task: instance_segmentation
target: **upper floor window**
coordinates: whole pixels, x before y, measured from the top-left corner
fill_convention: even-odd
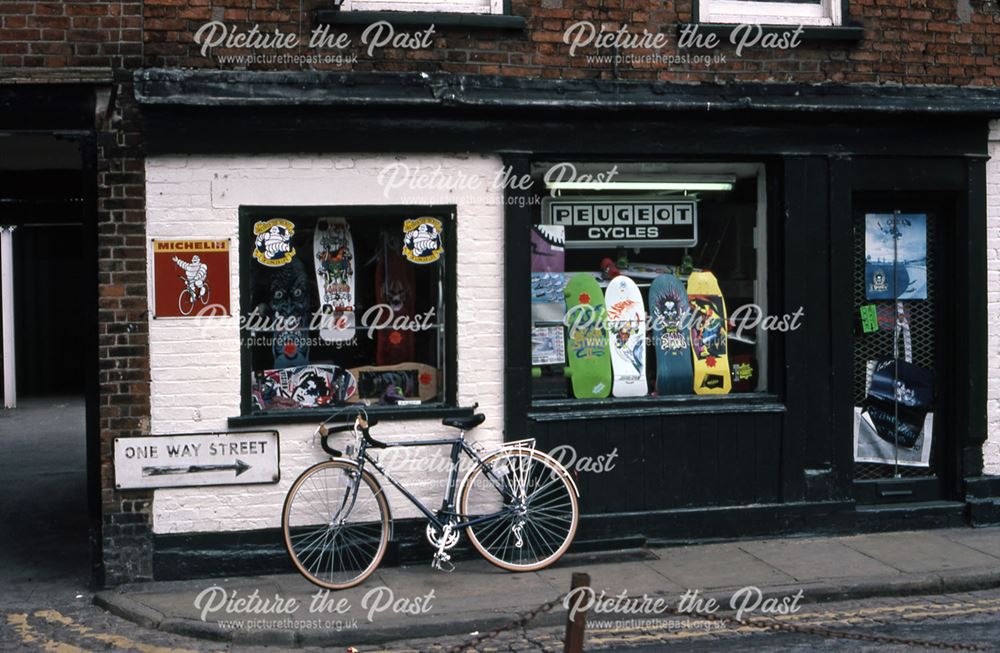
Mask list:
[[[467,13],[474,14],[504,14],[504,0],[344,0],[340,8],[344,11],[397,11]]]
[[[708,23],[741,24],[751,24],[756,23],[778,25],[830,26],[839,26],[843,22],[842,0],[797,0],[775,1],[753,0],[699,0],[699,22]]]

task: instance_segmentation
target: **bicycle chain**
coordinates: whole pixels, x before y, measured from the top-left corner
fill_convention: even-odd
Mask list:
[[[719,621],[744,626],[754,627],[777,632],[786,632],[884,644],[890,644],[946,650],[965,651],[990,651],[988,647],[975,644],[949,643],[910,639],[891,636],[849,632],[819,627],[753,619],[740,620],[733,617],[722,615],[706,614],[697,616],[708,621]],[[527,636],[527,625],[539,615],[547,612],[564,601],[568,594],[564,594],[529,611],[519,614],[517,618],[508,623],[487,632],[478,635],[467,642],[459,644],[446,651],[446,653],[462,653],[469,650],[476,651],[479,644],[494,638],[504,632],[520,629]],[[693,616],[676,608],[668,608],[664,612],[677,616],[688,617]]]

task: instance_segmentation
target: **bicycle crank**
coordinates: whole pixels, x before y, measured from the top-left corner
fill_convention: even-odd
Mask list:
[[[429,541],[438,548],[431,563],[432,568],[447,573],[454,571],[455,566],[451,561],[451,557],[445,550],[452,547],[458,542],[459,533],[453,530],[452,524],[445,525],[440,538],[435,541],[435,535],[433,527],[429,523],[427,533]]]

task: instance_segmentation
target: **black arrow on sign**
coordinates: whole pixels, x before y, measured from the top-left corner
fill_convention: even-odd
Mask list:
[[[142,467],[142,476],[150,476],[173,475],[234,470],[237,478],[252,467],[237,458],[235,464],[221,465],[199,465],[168,467]]]

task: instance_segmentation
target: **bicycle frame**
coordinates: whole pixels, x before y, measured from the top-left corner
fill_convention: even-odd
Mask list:
[[[386,449],[414,447],[441,446],[451,446],[448,480],[445,493],[439,513],[446,517],[458,517],[455,504],[455,500],[460,462],[460,454],[464,452],[477,467],[481,467],[486,475],[503,494],[503,484],[472,447],[465,442],[463,433],[461,437],[389,443],[384,443]],[[368,454],[369,444],[361,438],[358,454],[355,460],[362,474],[367,463],[374,468],[397,489],[422,513],[435,528],[443,530],[449,521],[444,521],[398,481],[376,460]],[[511,512],[512,508],[506,508],[497,512],[464,521],[452,523],[452,529],[460,529],[499,518]],[[351,492],[355,493],[360,483],[360,473]]]

